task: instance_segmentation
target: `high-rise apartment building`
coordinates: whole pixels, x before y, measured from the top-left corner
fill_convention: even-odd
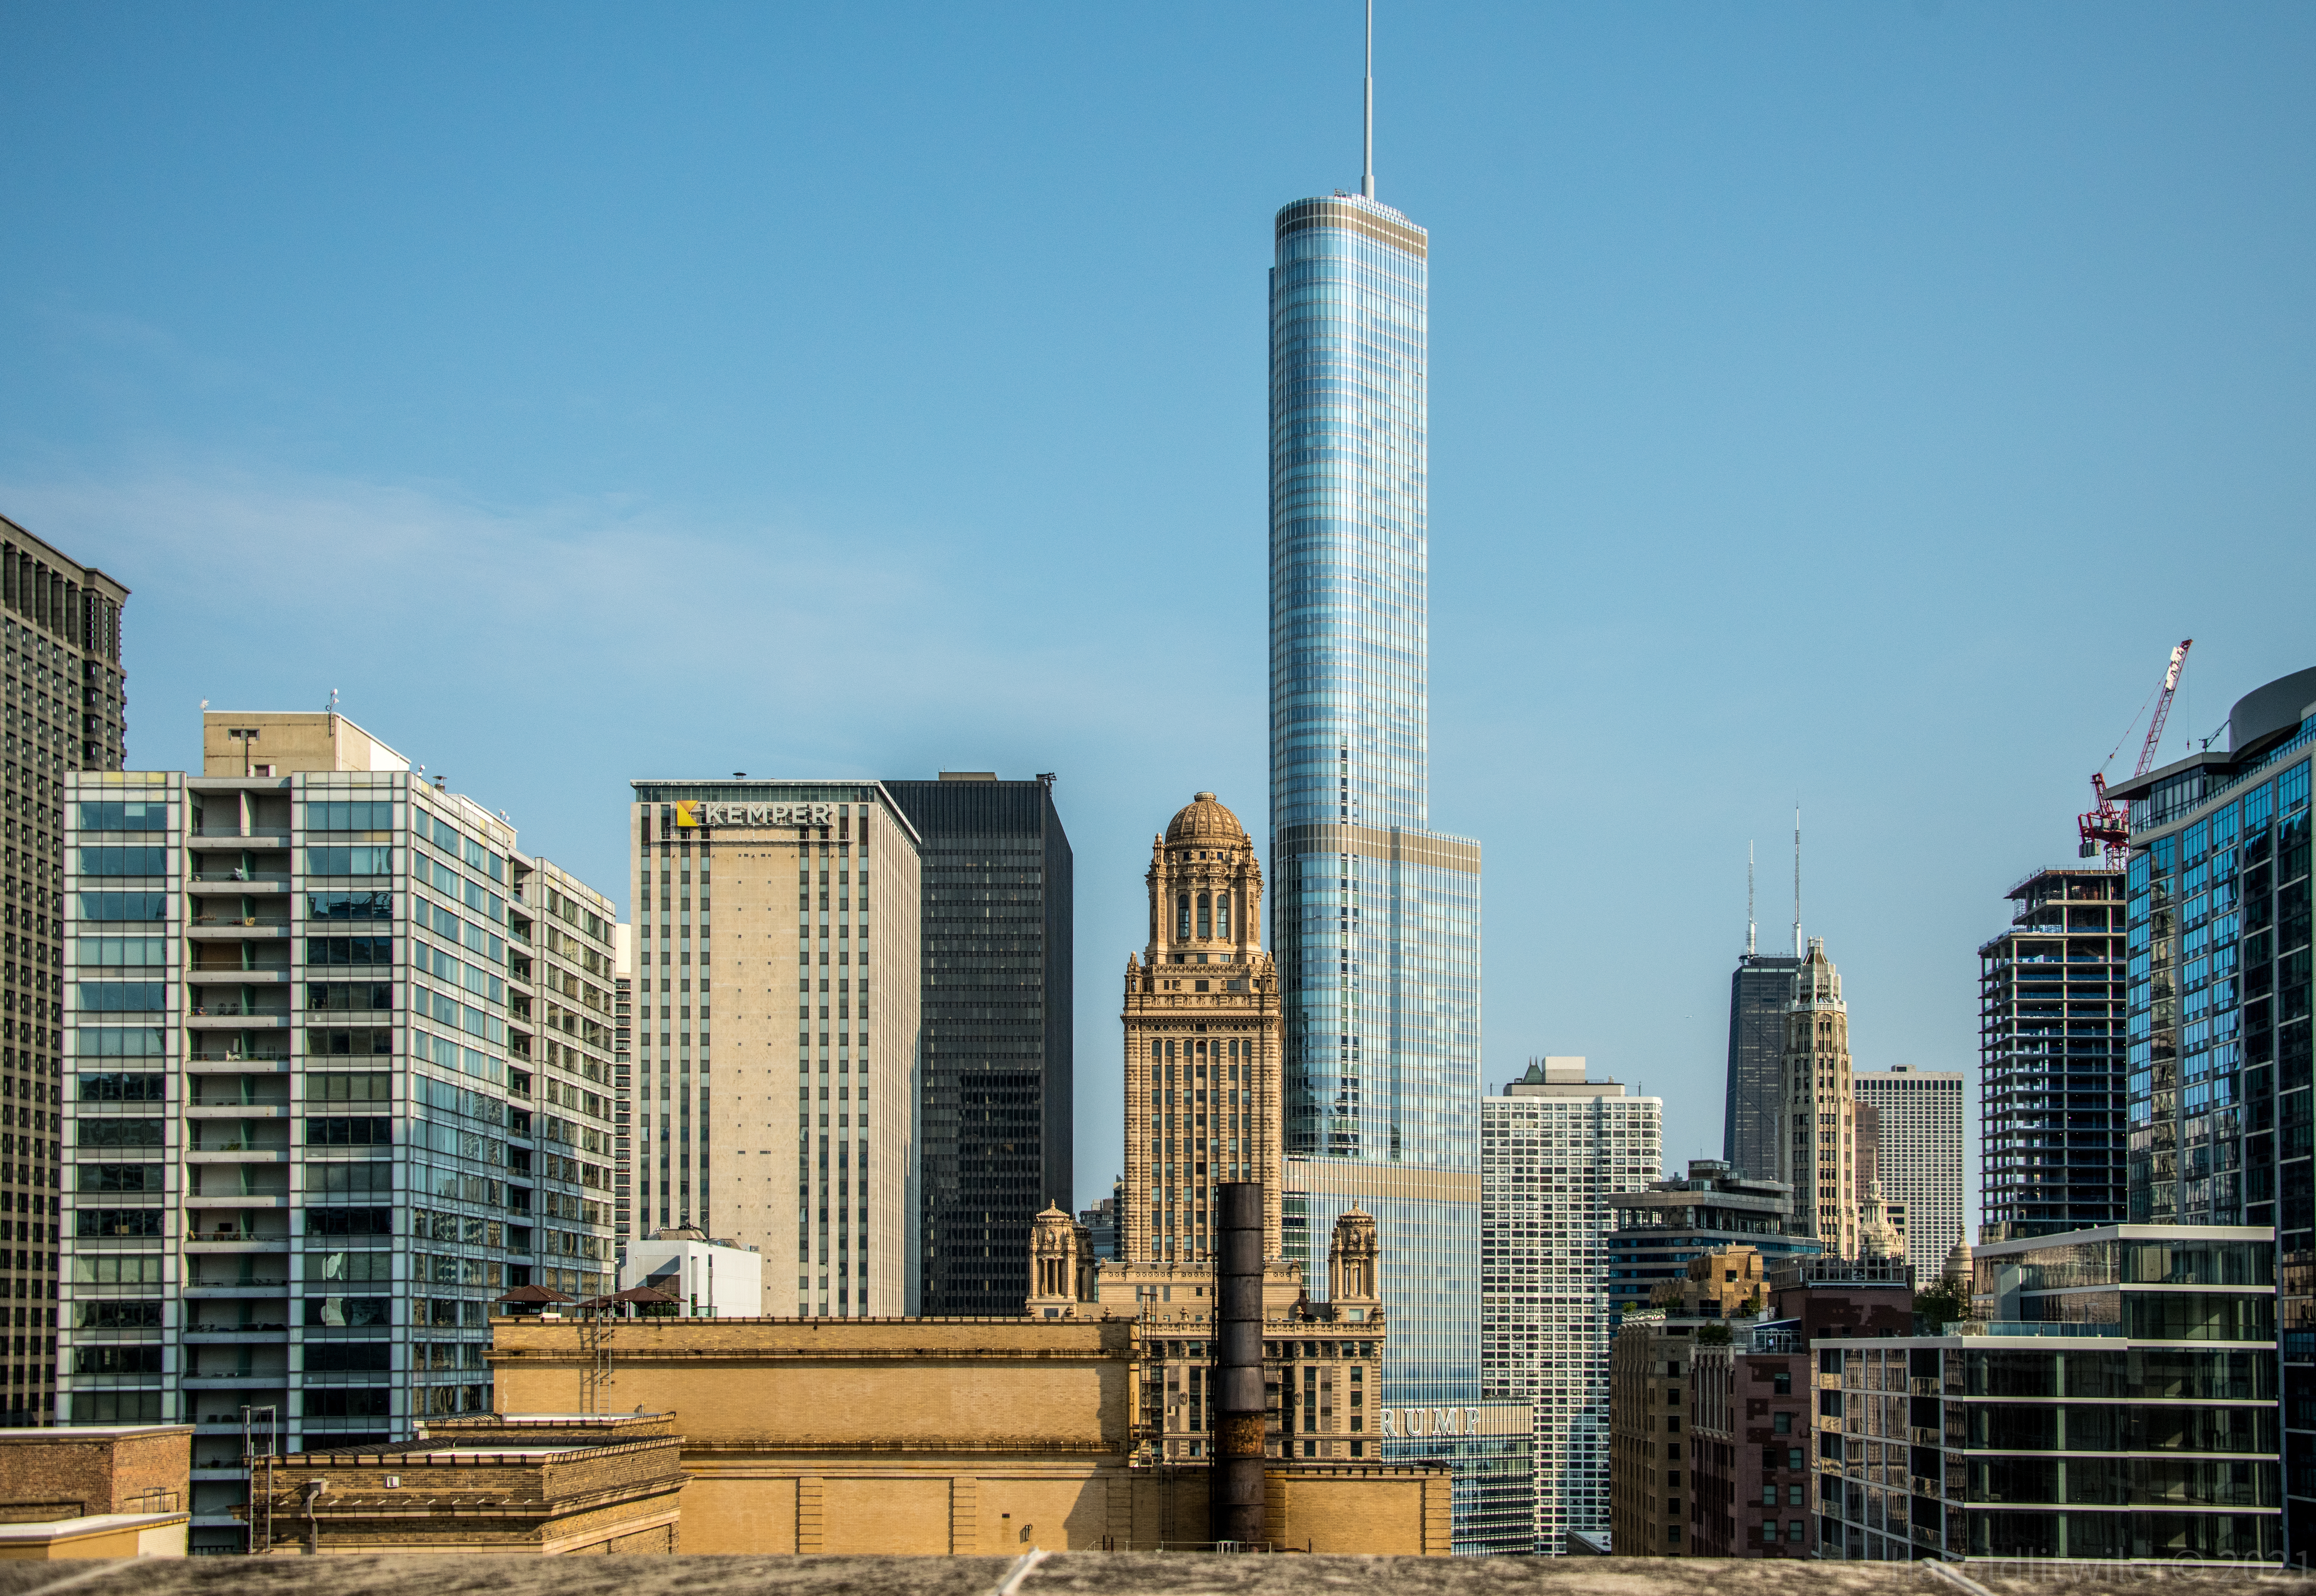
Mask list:
[[[765,1315],[854,1317],[914,1315],[921,1297],[915,1130],[920,993],[920,835],[880,783],[746,779],[726,781],[637,780],[628,819],[635,910],[635,1237],[687,1225],[762,1253]]]
[[[633,927],[624,923],[615,927],[613,1039],[615,1085],[615,1234],[624,1240],[634,1237],[633,1219],[634,1125],[632,1095]]]
[[[990,773],[942,772],[937,781],[885,781],[884,787],[916,827],[922,846],[920,1172],[922,1311],[929,1316],[1006,1315],[1018,1311],[1032,1220],[1047,1204],[1073,1204],[1073,894],[1072,850],[1053,801],[1052,777],[1001,781]]]
[[[2035,870],[2006,895],[2015,907],[2010,927],[1980,947],[1982,1220],[1979,1239],[1996,1242],[2105,1226],[2124,1220],[2124,882],[2120,872],[2090,865]],[[1918,1249],[1913,1260],[1927,1271],[1943,1269],[1945,1259]]]
[[[1608,1530],[1608,1382],[1609,1312],[1605,1243],[1614,1197],[1645,1187],[1661,1167],[1662,1105],[1661,1098],[1629,1096],[1618,1082],[1588,1080],[1582,1058],[1548,1058],[1482,1104],[1482,1342],[1484,1392],[1492,1399],[1525,1400],[1533,1409],[1535,1552],[1560,1556],[1569,1532]]]
[[[1394,1403],[1448,1403],[1476,1397],[1479,1378],[1480,847],[1429,829],[1427,634],[1427,234],[1401,213],[1362,194],[1291,202],[1277,214],[1270,289],[1270,808],[1274,947],[1284,989],[1286,1132],[1293,1193],[1289,1248],[1323,1249],[1333,1219],[1356,1201],[1376,1218],[1387,1262],[1383,1279],[1394,1326],[1385,1382]]]
[[[1786,1159],[1778,1175],[1795,1193],[1789,1232],[1818,1240],[1824,1251],[1840,1257],[1855,1257],[1859,1246],[1860,1191],[1856,1168],[1854,1098],[1845,1006],[1839,973],[1824,953],[1822,938],[1811,937],[1802,968],[1796,972],[1786,1017],[1785,1129],[1781,1143]]]
[[[1647,1310],[1660,1287],[1686,1279],[1688,1265],[1697,1257],[1741,1246],[1755,1249],[1767,1267],[1821,1251],[1817,1241],[1788,1236],[1786,1227],[1792,1206],[1792,1190],[1783,1183],[1742,1176],[1724,1161],[1692,1159],[1684,1176],[1657,1181],[1608,1198],[1612,1227],[1605,1239],[1611,1333],[1625,1315]]]
[[[0,880],[6,900],[4,1020],[0,1022],[0,1086],[17,1108],[16,1125],[0,1137],[0,1229],[13,1234],[0,1260],[0,1333],[6,1351],[0,1370],[0,1422],[17,1426],[49,1423],[57,1415],[58,1117],[62,1070],[64,781],[75,770],[119,770],[124,760],[126,692],[121,662],[121,617],[128,590],[102,572],[72,560],[15,524],[0,517],[0,680],[4,680],[9,716],[0,780],[10,844]]]
[[[523,1284],[592,1296],[612,1281],[611,903],[550,863],[519,852],[514,828],[479,803],[412,775],[402,758],[339,714],[209,714],[202,772],[82,772],[67,776],[65,992],[72,1068],[63,1098],[63,1406],[70,1422],[193,1423],[194,1549],[238,1549],[243,1407],[274,1412],[279,1450],[317,1449],[406,1435],[416,1420],[491,1408],[488,1318],[498,1298]]]
[[[1858,1071],[1851,1077],[1857,1113],[1873,1110],[1876,1122],[1875,1173],[1885,1204],[1903,1204],[1906,1255],[1925,1280],[1941,1272],[1953,1247],[1964,1239],[1964,1080],[1959,1072],[1921,1071],[1898,1065],[1887,1071]]]
[[[2126,876],[2126,1182],[2131,1224],[2275,1226],[2285,1441],[2284,1541],[2287,1558],[2316,1555],[2316,1175],[2312,1175],[2312,1009],[2309,749],[2316,744],[2316,669],[2269,682],[2232,705],[2226,753],[2207,749],[2108,790],[2129,805],[2131,849]]]
[[[1749,947],[1732,973],[1724,1102],[1724,1161],[1741,1178],[1772,1180],[1782,1167],[1780,1127],[1786,1077],[1786,1013],[1792,1000],[1794,975],[1802,966],[1799,957],[1761,954]]]

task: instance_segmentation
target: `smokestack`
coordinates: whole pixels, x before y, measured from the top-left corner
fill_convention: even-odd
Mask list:
[[[1260,1545],[1266,1541],[1264,1485],[1266,1411],[1262,1358],[1263,1302],[1263,1188],[1259,1182],[1218,1183],[1216,1193],[1220,1213],[1214,1375],[1216,1457],[1210,1488],[1210,1535],[1213,1540]]]

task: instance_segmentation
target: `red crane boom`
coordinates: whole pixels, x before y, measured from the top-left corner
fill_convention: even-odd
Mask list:
[[[2120,870],[2126,858],[2130,836],[2127,814],[2107,796],[2104,767],[2091,776],[2094,809],[2079,817],[2080,856],[2088,859],[2104,851],[2107,868]],[[2156,696],[2146,736],[2133,772],[2134,778],[2146,773],[2152,766],[2193,639],[2182,640],[2172,651],[2161,685]]]

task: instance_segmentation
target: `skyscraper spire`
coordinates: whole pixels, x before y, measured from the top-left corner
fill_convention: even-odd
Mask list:
[[[1801,905],[1801,808],[1796,803],[1794,839],[1794,900],[1793,954],[1798,960],[1804,953]]]
[[[1364,82],[1362,196],[1369,200],[1376,198],[1375,181],[1373,172],[1373,0],[1366,0],[1366,67]]]
[[[1750,959],[1756,953],[1755,885],[1755,864],[1754,844],[1749,839],[1748,860],[1748,926],[1745,955]]]

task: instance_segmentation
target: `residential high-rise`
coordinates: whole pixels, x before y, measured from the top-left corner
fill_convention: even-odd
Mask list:
[[[616,927],[614,978],[615,1166],[615,1234],[624,1240],[633,1237],[633,1203],[634,1144],[632,1042],[633,1039],[633,926],[622,923]]]
[[[1724,1104],[1724,1161],[1744,1178],[1773,1179],[1780,1166],[1778,1133],[1785,1076],[1786,1022],[1799,957],[1759,954],[1748,951],[1732,972]]]
[[[1073,1206],[1073,887],[1072,850],[1053,801],[1053,777],[1002,781],[990,773],[942,772],[937,781],[886,781],[883,786],[915,826],[922,842],[920,1197],[922,1311],[929,1316],[1008,1315],[1018,1310],[1032,1219],[1047,1205]]]
[[[636,1237],[686,1225],[762,1252],[765,1315],[889,1317],[917,1313],[921,1290],[916,1109],[920,989],[920,839],[913,821],[877,782],[735,778],[728,781],[637,780],[628,820],[635,909]],[[797,1114],[793,1149],[786,1124],[790,1103]]]
[[[13,522],[0,517],[0,652],[10,715],[0,780],[11,830],[0,885],[7,899],[4,1043],[0,1043],[0,1086],[15,1103],[36,1104],[0,1143],[0,1224],[13,1228],[15,1246],[0,1250],[0,1295],[14,1304],[0,1310],[8,1352],[0,1368],[0,1421],[12,1427],[49,1423],[57,1416],[57,1322],[58,1145],[53,1122],[62,1072],[64,781],[71,771],[120,769],[124,761],[126,692],[121,662],[121,619],[128,590],[103,572],[72,560]]]
[[[1846,1010],[1839,973],[1824,953],[1822,938],[1811,937],[1802,967],[1795,975],[1786,1016],[1785,1162],[1777,1175],[1795,1192],[1789,1232],[1818,1240],[1825,1252],[1841,1257],[1858,1255],[1860,1191],[1855,1164],[1855,1113]]]
[[[208,715],[202,772],[82,772],[67,776],[66,988],[73,1069],[61,1109],[69,1177],[63,1201],[63,1408],[73,1423],[173,1422],[195,1424],[193,1549],[233,1550],[243,1545],[242,1408],[273,1409],[285,1452],[403,1436],[426,1416],[491,1410],[488,1317],[507,1290],[530,1284],[589,1296],[611,1284],[613,1163],[610,901],[547,861],[520,853],[514,828],[481,804],[414,776],[402,758],[341,715],[322,713]]]
[[[2124,882],[2121,873],[2090,865],[2033,871],[2006,895],[2016,906],[2010,928],[1980,947],[1982,1213],[1979,1240],[1996,1242],[2102,1226],[2124,1220]],[[1944,1257],[1918,1249],[1913,1261],[1927,1269],[1943,1268]]]
[[[1376,1217],[1386,1262],[1383,1281],[1394,1326],[1385,1383],[1394,1404],[1452,1403],[1476,1397],[1479,1381],[1480,847],[1429,829],[1427,636],[1427,234],[1401,213],[1373,200],[1370,191],[1297,200],[1277,212],[1270,288],[1270,804],[1273,944],[1284,989],[1286,1136],[1293,1202],[1288,1244],[1318,1270],[1333,1219],[1355,1201]]]
[[[1605,1241],[1615,1196],[1643,1188],[1661,1167],[1662,1099],[1627,1095],[1622,1084],[1588,1080],[1582,1058],[1546,1058],[1482,1105],[1483,1387],[1490,1399],[1526,1400],[1533,1409],[1535,1552],[1560,1556],[1569,1532],[1608,1530],[1608,1382],[1609,1310]]]
[[[2126,1225],[1989,1244],[1975,1250],[1976,1290],[1992,1303],[1991,1318],[1945,1335],[1908,1336],[1905,1326],[1847,1327],[1840,1337],[1816,1336],[1818,1557],[1871,1562],[2020,1558],[2172,1564],[2274,1565],[2286,1553],[2279,1521],[2273,1242],[2267,1228]]]
[[[2310,749],[2316,742],[2316,668],[2272,681],[2234,703],[2225,754],[2208,749],[2107,790],[2128,805],[2131,849],[2126,875],[2126,1173],[2130,1223],[2275,1226],[2285,1427],[2285,1555],[2293,1559],[2316,1554],[2316,1175],[2311,1175],[2312,1028]]]
[[[1792,1209],[1792,1190],[1783,1183],[1743,1177],[1721,1160],[1690,1160],[1685,1176],[1657,1181],[1608,1198],[1612,1226],[1605,1239],[1611,1333],[1625,1315],[1647,1310],[1659,1286],[1686,1279],[1688,1265],[1697,1257],[1741,1246],[1752,1247],[1770,1267],[1795,1256],[1813,1255],[1821,1251],[1818,1242],[1789,1236],[1786,1224]]]
[[[1886,1071],[1854,1072],[1852,1087],[1859,1113],[1873,1108],[1877,1122],[1875,1172],[1884,1202],[1903,1205],[1907,1257],[1928,1280],[1942,1270],[1952,1248],[1964,1238],[1964,1077],[1958,1072],[1921,1071],[1898,1065]]]

